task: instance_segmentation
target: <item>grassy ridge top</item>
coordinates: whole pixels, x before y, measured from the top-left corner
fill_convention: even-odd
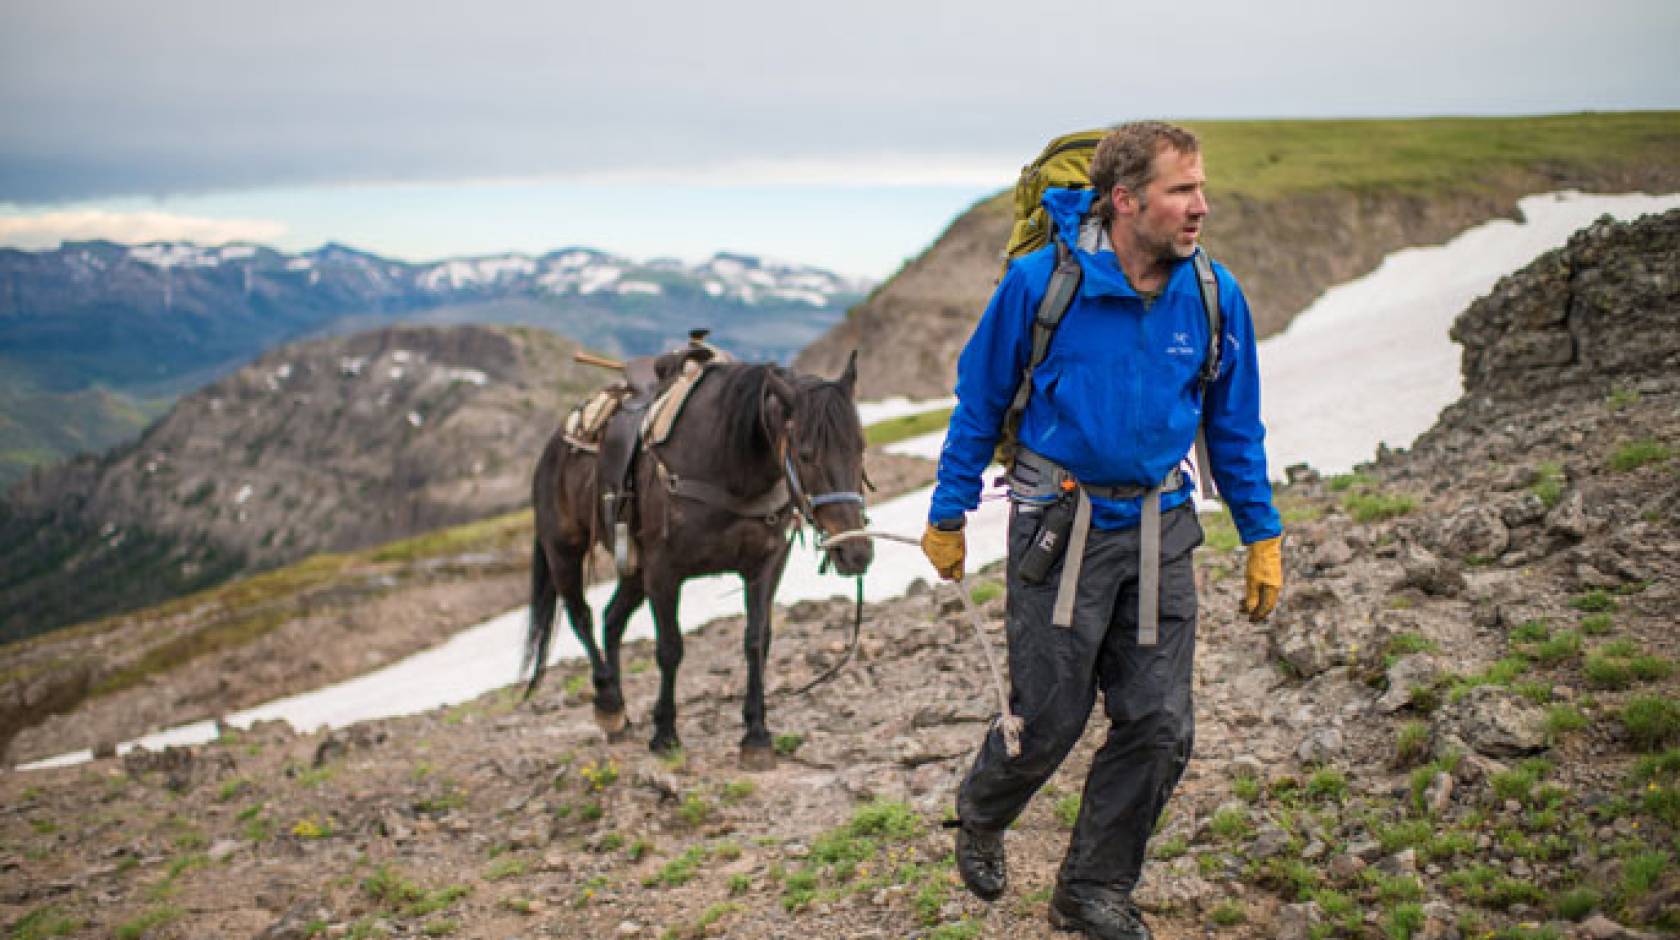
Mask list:
[[[1196,121],[1187,123],[1202,139],[1215,192],[1270,200],[1298,192],[1331,188],[1397,190],[1477,190],[1514,173],[1540,172],[1567,177],[1572,170],[1593,169],[1597,176],[1612,168],[1680,163],[1680,111],[1592,113],[1524,117],[1375,120]]]
[[[1473,117],[1397,119],[1182,121],[1201,138],[1213,195],[1272,200],[1302,193],[1337,189],[1400,192],[1474,192],[1490,189],[1515,175],[1539,173],[1563,179],[1589,170],[1594,178],[1657,164],[1680,166],[1680,110],[1507,117]],[[976,209],[1008,218],[1012,211],[1010,189],[983,200]]]

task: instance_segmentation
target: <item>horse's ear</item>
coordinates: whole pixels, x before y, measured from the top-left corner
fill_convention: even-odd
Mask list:
[[[849,397],[854,393],[857,375],[857,351],[855,347],[850,353],[846,367],[842,375],[837,381],[846,391]]]
[[[770,371],[766,373],[765,386],[766,393],[764,406],[767,429],[778,429],[791,419],[795,409],[796,391],[788,381],[775,371]],[[772,432],[772,440],[777,436]]]

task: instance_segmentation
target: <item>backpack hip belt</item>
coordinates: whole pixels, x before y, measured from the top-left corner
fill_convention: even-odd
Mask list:
[[[1140,499],[1140,560],[1138,580],[1139,601],[1137,642],[1138,646],[1155,646],[1159,639],[1158,618],[1161,550],[1160,541],[1160,497],[1163,492],[1175,491],[1183,485],[1183,474],[1176,465],[1163,481],[1153,486],[1083,484],[1054,461],[1022,447],[1016,455],[1016,465],[1036,471],[1037,480],[1031,483],[1019,482],[1019,474],[1011,473],[1012,489],[1027,499],[1066,492],[1070,482],[1076,505],[1071,531],[1066,541],[1064,564],[1053,606],[1052,625],[1063,628],[1071,627],[1085,548],[1090,528],[1091,499]]]

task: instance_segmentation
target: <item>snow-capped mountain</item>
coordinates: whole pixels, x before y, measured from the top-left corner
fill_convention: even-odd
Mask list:
[[[58,397],[101,389],[138,397],[173,397],[241,365],[279,343],[318,335],[341,334],[402,322],[524,324],[546,328],[614,356],[654,353],[682,341],[693,328],[710,328],[716,341],[746,358],[784,361],[836,323],[870,286],[814,267],[771,262],[742,254],[719,254],[697,265],[670,259],[638,261],[589,248],[568,248],[536,256],[509,254],[410,264],[333,243],[296,255],[245,244],[209,247],[177,242],[127,246],[98,241],[71,243],[46,251],[0,250],[0,453],[35,455],[28,464],[79,450],[98,450],[138,431],[142,419],[131,407],[121,435],[111,435],[112,420],[98,421],[99,432],[60,434],[67,410]],[[0,465],[0,484],[21,471]]]

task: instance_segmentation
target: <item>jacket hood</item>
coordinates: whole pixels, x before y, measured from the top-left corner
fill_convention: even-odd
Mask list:
[[[1106,238],[1100,239],[1100,246],[1091,238],[1082,246],[1080,240],[1081,228],[1095,200],[1095,190],[1052,188],[1043,193],[1042,203],[1052,219],[1057,235],[1067,244],[1074,247],[1074,253],[1084,271],[1079,291],[1086,296],[1135,296],[1136,292],[1128,282]]]

